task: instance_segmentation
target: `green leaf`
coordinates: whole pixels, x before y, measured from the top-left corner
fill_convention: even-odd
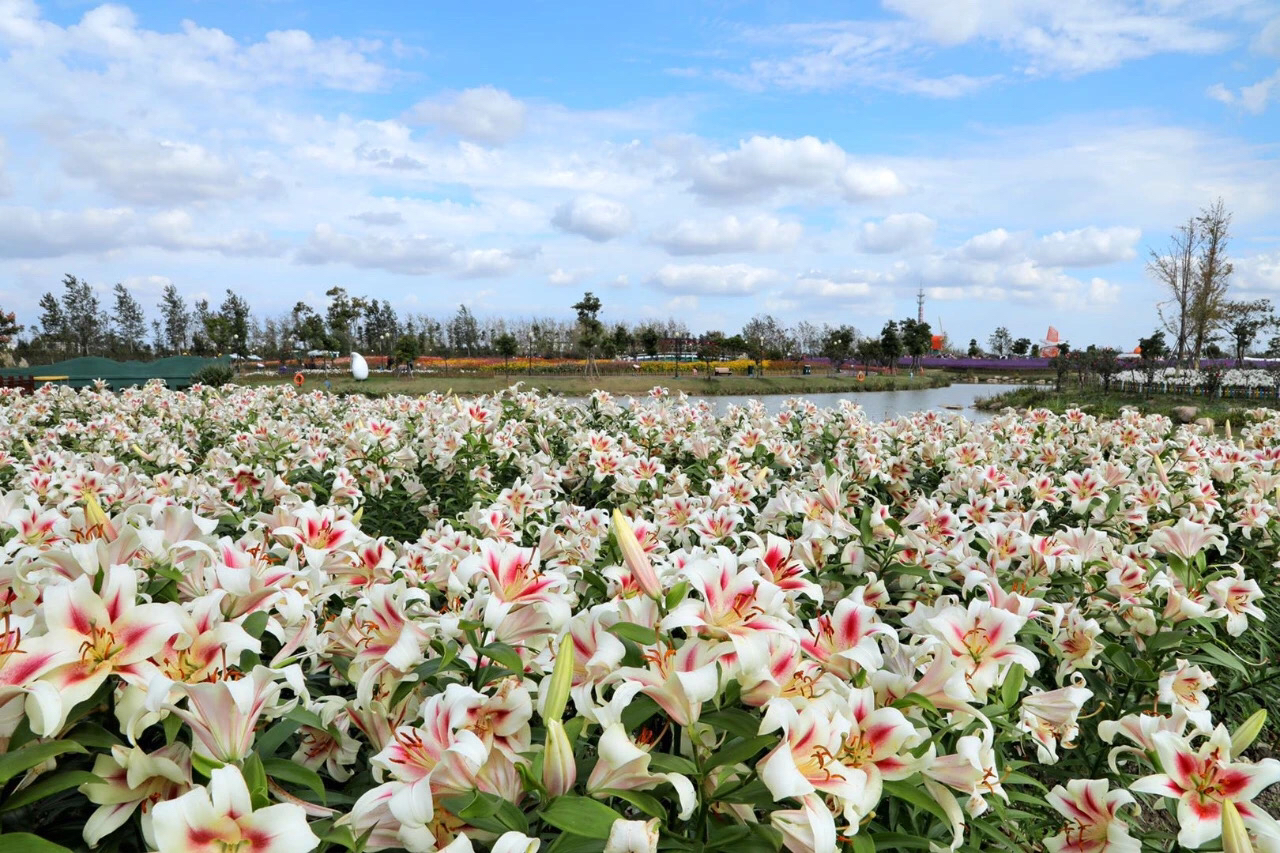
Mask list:
[[[1211,662],[1243,674],[1248,674],[1250,671],[1238,657],[1212,643],[1208,643],[1201,646],[1197,655],[1192,656],[1193,660],[1197,657],[1202,657]]]
[[[7,798],[0,806],[0,811],[7,811],[19,808],[38,801],[46,797],[87,783],[102,782],[101,778],[90,772],[81,770],[72,770],[41,777],[38,781]]]
[[[945,824],[950,823],[941,805],[926,793],[923,789],[904,781],[886,781],[883,782],[884,792],[890,796],[908,803],[932,815]]]
[[[121,745],[122,741],[115,735],[100,725],[93,723],[83,723],[66,735],[65,739],[73,740],[84,746],[107,750],[116,745]]]
[[[668,611],[672,609],[682,602],[687,595],[689,586],[688,581],[680,581],[674,585],[667,593],[664,600],[665,607]]]
[[[12,833],[0,835],[0,853],[73,853],[70,849],[46,840],[36,835],[28,833]]]
[[[242,624],[243,630],[255,639],[261,639],[268,623],[269,613],[263,609],[247,616]],[[179,580],[183,580],[180,576]]]
[[[313,770],[290,760],[270,757],[261,762],[267,776],[279,782],[283,781],[297,786],[306,788],[313,792],[323,805],[326,801],[326,791],[324,783],[320,776]]]
[[[724,765],[735,765],[746,761],[754,756],[767,747],[778,744],[779,738],[775,735],[762,735],[756,737],[744,739],[738,739],[728,742],[712,755],[703,768],[709,770]]]
[[[470,794],[441,798],[441,805],[470,824],[482,830],[499,834],[510,830],[527,834],[529,826],[526,816],[514,803],[492,794],[473,790]]]
[[[59,740],[48,742],[31,744],[0,756],[0,785],[4,785],[16,776],[57,756],[67,753],[75,753],[84,754],[88,752],[80,743],[72,740]]]
[[[639,791],[615,789],[602,789],[600,793],[623,800],[649,816],[663,819],[667,817],[666,809],[656,797]]]
[[[586,797],[565,794],[554,799],[539,815],[543,821],[565,832],[590,838],[607,839],[613,823],[623,817],[613,809],[595,800]]]
[[[1025,681],[1025,670],[1021,663],[1013,663],[1007,671],[1004,682],[1001,687],[1001,696],[1004,706],[1009,709],[1014,709]]]
[[[914,706],[922,708],[935,714],[939,713],[935,704],[926,697],[918,693],[909,693],[892,702],[891,707],[901,710]]]
[[[325,731],[329,728],[318,714],[308,709],[301,707],[296,707],[285,715],[284,719],[292,720],[297,722],[301,725]]]
[[[477,653],[483,657],[487,657],[514,673],[519,674],[524,672],[524,663],[517,651],[510,646],[502,643],[496,643],[486,646],[482,646],[477,649]]]
[[[687,775],[698,776],[698,771],[696,765],[690,759],[661,752],[652,752],[650,756],[650,763],[652,768],[661,772],[672,772]]]
[[[876,833],[871,836],[877,850],[914,849],[920,849],[927,850],[931,849],[930,842],[917,836],[891,832]]]
[[[654,645],[658,643],[658,634],[654,629],[630,622],[619,622],[605,629],[621,639],[629,640],[643,646]]]
[[[269,798],[267,776],[263,761],[255,751],[242,761],[241,772],[250,794],[252,804],[255,809],[265,808],[270,802]]]
[[[701,715],[700,721],[706,723],[719,730],[736,735],[745,739],[755,737],[760,730],[760,719],[740,708],[728,708]]]
[[[267,757],[274,756],[282,744],[300,728],[301,724],[296,720],[284,719],[274,725],[255,741],[254,748],[261,755]]]
[[[641,694],[636,696],[623,711],[621,721],[628,731],[633,731],[660,710],[658,704],[649,696]]]

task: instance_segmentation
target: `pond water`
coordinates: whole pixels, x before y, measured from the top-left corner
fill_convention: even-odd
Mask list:
[[[899,416],[927,410],[938,410],[962,415],[972,421],[979,422],[989,420],[993,414],[977,410],[973,405],[977,399],[991,396],[1025,386],[1015,384],[965,384],[925,389],[809,394],[803,396],[820,407],[835,407],[843,400],[850,400],[862,406],[872,420],[889,420]],[[760,400],[770,412],[778,412],[786,401],[797,395],[771,394],[755,397],[736,395],[701,397],[690,397],[694,400],[706,400],[714,406],[717,413],[722,414],[732,405],[744,405],[753,400]],[[619,400],[625,395],[614,395]]]
[[[927,410],[939,410],[961,414],[973,421],[989,420],[992,414],[979,411],[973,406],[977,399],[991,396],[1024,386],[1012,384],[954,384],[941,388],[843,393],[811,394],[804,396],[820,407],[835,407],[844,399],[861,405],[869,417],[875,420],[889,420],[899,416]],[[732,404],[745,405],[750,399],[758,399],[772,412],[777,412],[792,395],[764,395],[755,398],[744,396],[722,396],[705,398],[716,406],[717,412],[722,413]]]

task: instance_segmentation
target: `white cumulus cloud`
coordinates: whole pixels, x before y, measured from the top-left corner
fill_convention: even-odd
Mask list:
[[[780,275],[776,270],[743,264],[713,265],[697,264],[679,265],[669,264],[660,268],[652,279],[653,284],[661,290],[677,294],[715,296],[751,296],[762,288],[779,281]]]
[[[410,110],[410,118],[416,121],[441,126],[467,139],[485,143],[499,145],[512,141],[524,132],[527,112],[526,105],[506,91],[490,86],[484,86],[464,90],[458,93],[421,101]]]
[[[1032,253],[1036,260],[1047,266],[1092,266],[1134,259],[1137,254],[1135,246],[1142,234],[1141,229],[1130,227],[1118,227],[1102,228],[1090,227],[1065,232],[1060,231],[1041,237],[1035,246]]]
[[[689,168],[692,191],[712,199],[729,200],[764,197],[784,188],[823,189],[840,192],[852,200],[879,198],[900,194],[906,188],[891,169],[852,162],[842,146],[830,141],[822,141],[812,136],[794,138],[753,136],[740,142],[736,149],[698,157]]]
[[[892,214],[880,221],[863,222],[857,240],[860,250],[870,253],[892,253],[929,245],[936,229],[936,221],[920,213]]]
[[[759,214],[746,219],[731,215],[713,221],[697,220],[685,220],[653,236],[654,242],[673,255],[703,255],[738,252],[772,252],[789,250],[795,246],[803,233],[803,228],[799,223],[783,221],[773,215]]]
[[[597,242],[604,242],[621,236],[630,230],[632,223],[632,213],[626,205],[615,200],[589,194],[574,198],[558,207],[552,218],[552,224],[564,231],[580,235]]]

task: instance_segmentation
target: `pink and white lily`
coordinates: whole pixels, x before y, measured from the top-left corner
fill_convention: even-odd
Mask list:
[[[1135,804],[1134,798],[1125,789],[1109,790],[1108,780],[1076,779],[1054,787],[1046,797],[1046,801],[1068,821],[1062,832],[1044,840],[1044,846],[1049,853],[1141,853],[1141,843],[1128,834],[1128,826],[1117,814],[1121,807]]]
[[[319,845],[320,839],[310,830],[302,806],[288,803],[276,804],[254,811],[246,783],[239,769],[232,765],[214,769],[209,787],[197,787],[177,798],[159,803],[154,808],[152,827],[158,853],[307,853]]]
[[[1197,748],[1192,746],[1191,739],[1169,732],[1157,732],[1152,738],[1161,773],[1143,777],[1129,787],[1134,791],[1178,799],[1179,844],[1195,850],[1222,835],[1223,801],[1231,800],[1249,828],[1280,846],[1280,825],[1251,800],[1264,789],[1280,780],[1280,761],[1268,758],[1254,764],[1233,760],[1230,734],[1224,726],[1218,726]]]

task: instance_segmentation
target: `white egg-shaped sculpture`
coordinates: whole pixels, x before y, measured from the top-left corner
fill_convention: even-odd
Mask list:
[[[359,353],[351,352],[351,371],[353,378],[357,381],[363,381],[368,379],[369,375],[369,367],[365,359]]]

